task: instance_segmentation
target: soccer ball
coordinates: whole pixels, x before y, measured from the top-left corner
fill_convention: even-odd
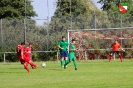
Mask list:
[[[43,68],[46,67],[46,63],[42,63],[42,66]]]

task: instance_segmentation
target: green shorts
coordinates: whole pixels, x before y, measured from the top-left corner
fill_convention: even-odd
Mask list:
[[[76,60],[76,59],[75,55],[69,55],[69,61],[73,61]]]

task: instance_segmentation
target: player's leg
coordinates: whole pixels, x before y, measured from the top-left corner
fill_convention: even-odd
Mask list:
[[[69,58],[68,63],[67,61],[64,65],[64,69],[66,69],[66,66],[71,62],[73,57],[71,56],[69,56]]]
[[[37,68],[39,67],[35,64],[33,63],[35,62],[32,62],[30,57],[26,57],[25,55],[24,60],[28,63],[29,63],[32,67]]]
[[[61,62],[60,60],[61,64],[61,67],[64,67],[64,62],[65,64],[64,59],[64,51],[60,51],[61,57]]]
[[[64,67],[64,62],[65,64],[64,58],[65,57],[61,57],[61,67]]]
[[[75,70],[77,70],[77,68],[76,57],[74,55],[74,58],[72,60],[74,64]]]
[[[122,58],[122,56],[118,50],[117,53],[119,56],[121,63],[123,61]]]
[[[38,67],[35,63],[30,60],[30,61],[27,62],[34,68],[38,68]]]
[[[33,62],[32,58],[32,55],[30,55],[31,62],[32,60]],[[33,70],[35,68],[31,65],[30,65]]]
[[[28,71],[29,74],[30,72],[30,71],[27,64],[29,63],[25,62],[24,64],[24,68]]]
[[[27,62],[25,63],[28,68],[28,66],[29,62],[28,64]]]
[[[65,56],[64,54],[65,58],[65,63],[68,63],[69,62],[68,57],[68,52],[66,51],[64,52]],[[67,67],[67,66],[66,65],[66,67]]]
[[[67,66],[71,61],[67,62],[64,64],[64,68],[65,70]]]
[[[120,61],[122,62],[123,60],[122,61],[122,56],[123,55],[119,54]]]
[[[20,59],[20,63],[24,65],[25,61],[26,60]]]
[[[110,62],[113,56],[114,52],[112,51],[110,54],[109,62]]]
[[[68,63],[69,62],[68,57],[65,57],[65,63]]]

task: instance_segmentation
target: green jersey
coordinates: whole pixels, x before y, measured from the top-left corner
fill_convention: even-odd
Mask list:
[[[61,40],[58,42],[58,46],[59,46],[64,49],[61,51],[67,51],[68,45],[68,41],[66,39],[65,41]]]
[[[75,55],[75,52],[73,50],[75,50],[75,45],[74,44],[70,44],[70,52],[69,52],[69,56],[73,55],[72,56]],[[72,51],[71,51],[72,50]]]
[[[71,43],[69,46],[70,50],[69,52],[69,56],[68,59],[69,57],[69,62],[66,62],[65,66],[64,64],[64,68],[66,68],[66,65],[70,63],[72,61],[73,61],[75,69],[76,71],[77,69],[76,58],[75,53],[75,49],[76,49],[75,45]]]

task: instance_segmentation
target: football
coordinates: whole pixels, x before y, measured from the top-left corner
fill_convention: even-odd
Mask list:
[[[42,67],[46,67],[46,63],[42,63]]]

